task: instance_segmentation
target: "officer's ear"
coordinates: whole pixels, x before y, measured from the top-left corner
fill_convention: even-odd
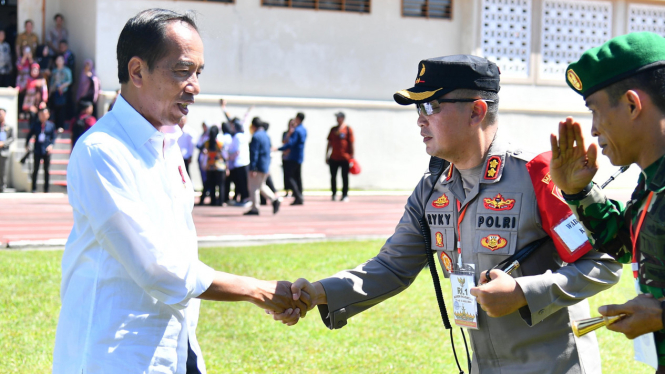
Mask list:
[[[478,126],[482,123],[486,116],[488,111],[488,104],[484,101],[478,98],[473,104],[471,116],[470,120],[474,126]]]

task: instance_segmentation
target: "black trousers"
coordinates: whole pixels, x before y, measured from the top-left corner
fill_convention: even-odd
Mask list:
[[[50,154],[44,154],[44,155],[33,152],[33,161],[34,159],[32,178],[32,192],[36,192],[37,186],[37,178],[41,160],[43,160],[44,174],[44,192],[48,193],[49,189],[49,172],[51,156]]]
[[[189,177],[190,176],[192,175],[189,172],[189,168],[191,161],[191,157],[187,159],[183,158],[183,159],[185,166],[186,171]]]
[[[225,195],[225,185],[224,181],[225,177],[225,171],[219,171],[207,171],[206,174],[207,178],[206,179],[204,190],[201,196],[200,204],[203,204],[206,194],[209,193],[211,200],[210,204],[213,205],[221,206]]]
[[[248,166],[241,167],[236,167],[230,171],[231,177],[235,186],[236,195],[239,194],[241,199],[241,201],[249,198],[248,177]]]
[[[274,193],[277,194],[277,190],[275,187],[270,174],[269,173],[266,180],[266,184],[269,189]],[[267,205],[267,202],[264,196],[260,194],[260,204],[263,205]],[[275,195],[276,197],[278,196],[276,195]]]
[[[301,164],[296,161],[288,160],[284,160],[284,169],[288,185],[287,189],[292,190],[295,197],[295,201],[301,202],[304,201],[302,193],[303,192],[302,185],[301,168]]]
[[[342,185],[342,197],[346,197],[348,193],[348,184],[349,166],[349,162],[345,160],[339,161],[334,160],[330,159],[329,164],[331,176],[331,187],[332,195],[335,196],[337,192],[337,172],[341,167]]]
[[[191,346],[188,339],[188,354],[186,364],[186,374],[201,374],[200,371],[197,366],[197,357],[193,350],[192,351]]]

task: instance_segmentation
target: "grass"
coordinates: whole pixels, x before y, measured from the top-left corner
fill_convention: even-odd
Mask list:
[[[425,271],[405,292],[351,319],[344,329],[330,331],[321,322],[316,309],[296,326],[288,327],[274,322],[261,310],[247,303],[203,303],[197,332],[209,373],[329,373],[334,372],[371,373],[457,372],[450,348],[448,331],[443,328],[437,307],[429,273]],[[61,251],[4,252],[0,253],[0,309],[0,373],[50,373],[51,359],[60,304],[59,297]],[[235,248],[208,248],[199,250],[202,260],[219,270],[267,279],[290,279],[304,277],[313,280],[332,275],[337,271],[355,266],[373,256],[382,245],[380,241],[298,244]],[[603,371],[607,373],[653,373],[653,369],[632,360],[632,343],[621,335],[602,329],[597,332],[603,363]],[[598,306],[607,303],[618,303],[634,297],[631,272],[625,270],[620,284],[590,299],[593,316]],[[459,329],[455,329],[456,347],[464,366],[463,351]],[[448,281],[442,281],[444,293],[449,293]]]

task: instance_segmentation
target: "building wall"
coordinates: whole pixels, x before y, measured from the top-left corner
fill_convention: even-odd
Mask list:
[[[392,102],[392,93],[413,84],[419,60],[436,56],[465,53],[482,54],[482,0],[455,0],[452,20],[406,18],[401,16],[401,0],[373,0],[371,14],[262,7],[259,0],[236,0],[237,4],[191,1],[112,0],[47,0],[46,7],[47,28],[51,25],[53,14],[60,12],[64,14],[72,36],[70,45],[76,54],[78,71],[85,57],[94,56],[103,89],[110,93],[118,87],[115,49],[118,36],[126,20],[145,8],[162,7],[181,11],[195,9],[205,48],[206,67],[201,77],[202,93],[190,110],[189,129],[198,137],[201,122],[220,123],[223,117],[217,103],[220,97],[228,98],[230,111],[239,117],[250,105],[256,105],[249,117],[258,116],[271,124],[269,132],[274,144],[279,144],[288,119],[301,110],[307,115],[305,122],[309,134],[303,169],[305,189],[324,189],[329,187],[329,175],[324,161],[325,139],[334,122],[333,112],[344,110],[357,138],[357,155],[364,172],[351,178],[351,187],[363,189],[412,189],[428,164],[416,124],[416,116],[413,107],[403,108]],[[502,76],[500,127],[511,133],[516,142],[541,150],[548,150],[548,137],[559,121],[569,115],[579,117],[589,134],[590,119],[582,98],[567,87],[563,80],[543,81],[533,72],[526,80]],[[540,19],[544,0],[531,0],[533,14],[530,59],[533,64],[540,58]],[[612,1],[612,37],[626,31],[628,1]],[[19,24],[25,16],[41,10],[41,0],[19,0]],[[602,169],[597,178],[602,180],[616,170],[602,157]],[[281,178],[278,153],[272,171],[279,187]],[[633,186],[633,178],[622,177],[613,186]],[[195,183],[199,176],[192,172]]]

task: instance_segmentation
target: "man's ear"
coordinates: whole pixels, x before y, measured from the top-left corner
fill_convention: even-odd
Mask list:
[[[147,68],[147,64],[140,58],[135,56],[130,59],[128,65],[129,79],[134,86],[138,88],[142,87],[142,81],[143,77],[142,76],[144,72]]]
[[[637,118],[641,112],[642,108],[642,100],[639,95],[637,91],[633,90],[629,90],[624,94],[623,99],[630,109],[630,118],[633,119]]]
[[[482,123],[485,118],[487,114],[488,109],[488,105],[485,101],[481,100],[476,100],[473,104],[471,116],[470,120],[474,126],[478,126]]]

